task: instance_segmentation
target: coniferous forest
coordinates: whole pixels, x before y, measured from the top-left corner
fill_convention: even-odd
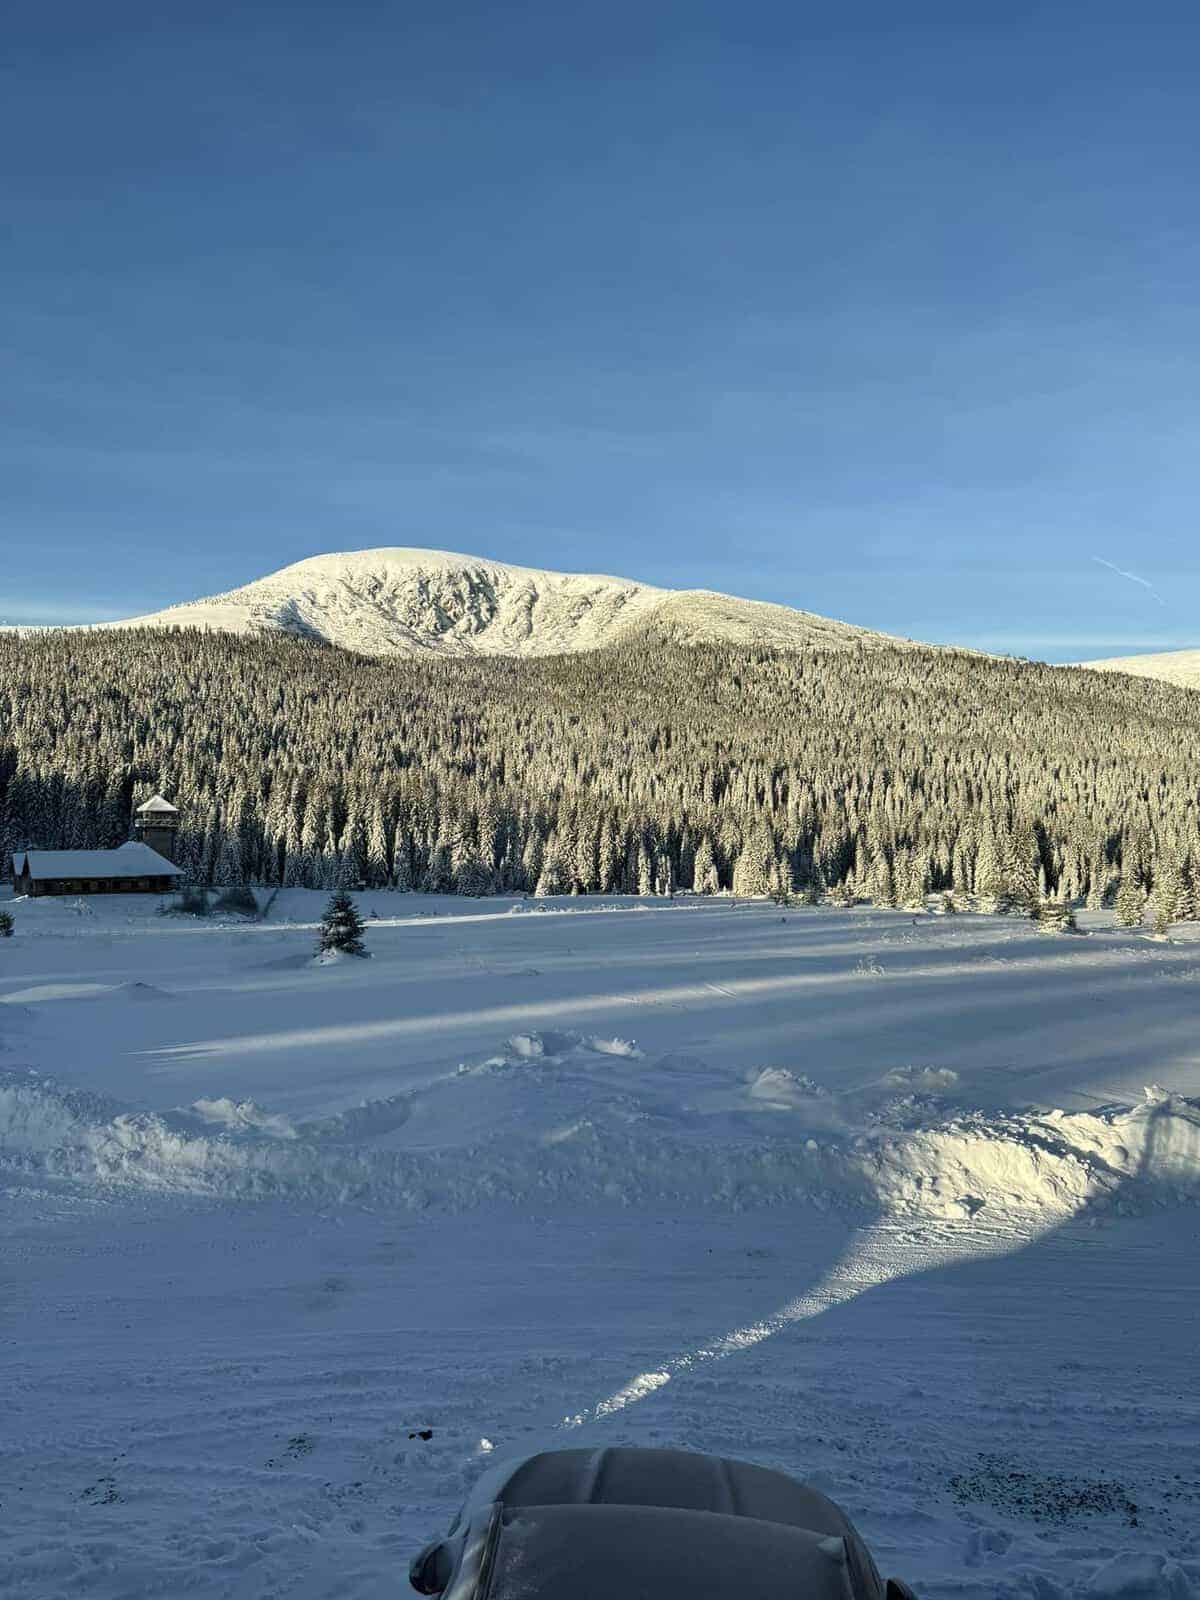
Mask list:
[[[1173,919],[1195,914],[1200,887],[1200,694],[1156,682],[947,651],[872,649],[786,654],[718,646],[686,648],[649,640],[604,652],[536,659],[370,659],[293,639],[143,630],[0,635],[0,846],[111,847],[128,837],[132,807],[159,789],[183,810],[179,860],[195,883],[384,887],[469,894],[717,891],[860,895],[881,904],[915,903],[932,889],[1021,904],[1052,894],[1098,906],[1124,888],[1155,892]]]

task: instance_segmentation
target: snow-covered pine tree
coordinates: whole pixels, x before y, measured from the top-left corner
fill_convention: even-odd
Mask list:
[[[1103,908],[1110,878],[1109,865],[1103,847],[1099,846],[1087,862],[1088,880],[1085,905],[1088,910],[1099,910]]]
[[[455,838],[447,838],[444,834],[439,837],[430,855],[429,864],[422,886],[423,891],[427,893],[448,893],[453,891],[453,856],[455,845]]]
[[[389,828],[381,803],[377,798],[371,808],[366,830],[365,851],[365,881],[370,888],[380,888],[389,884],[391,877],[391,868],[389,858]]]
[[[1166,851],[1155,865],[1152,901],[1155,918],[1155,934],[1165,934],[1171,925],[1178,921],[1183,907],[1184,889],[1178,858],[1174,851]]]
[[[1197,893],[1196,878],[1194,859],[1189,851],[1181,849],[1178,854],[1181,888],[1178,909],[1178,921],[1194,921],[1200,913],[1200,897]]]
[[[538,898],[569,894],[571,887],[571,877],[556,846],[552,844],[545,855],[534,893]]]
[[[1035,911],[1035,919],[1042,930],[1049,932],[1059,932],[1074,931],[1076,927],[1075,913],[1065,900],[1057,897],[1050,897],[1039,902]]]
[[[772,872],[769,893],[769,897],[774,904],[783,907],[789,907],[792,902],[792,895],[789,880],[789,876],[783,863],[776,862]]]
[[[1121,877],[1117,892],[1115,905],[1117,926],[1130,928],[1142,926],[1145,912],[1145,898],[1142,888],[1131,871]]]
[[[245,880],[242,868],[241,857],[236,836],[231,834],[225,834],[221,843],[219,856],[213,872],[213,882],[220,887],[230,887],[243,884]]]
[[[1000,854],[992,827],[988,825],[980,832],[974,867],[974,889],[981,911],[993,911],[999,909],[1005,897],[1006,889]]]
[[[655,881],[655,866],[653,854],[644,837],[636,845],[636,893],[643,898],[653,896]]]
[[[768,895],[771,889],[777,864],[775,841],[769,828],[765,824],[753,829],[738,855],[733,874],[733,891],[737,896],[755,897]]]
[[[902,872],[898,870],[896,874],[896,889],[900,902],[907,910],[924,910],[926,897],[930,886],[929,862],[923,854],[914,850],[905,853]]]
[[[1039,915],[1039,878],[1040,858],[1035,834],[1031,825],[1022,820],[1003,842],[1001,863],[1003,884],[1002,894],[1006,895],[1011,905],[1031,916]]]
[[[875,906],[888,908],[895,907],[898,903],[893,867],[885,851],[881,851],[873,860],[869,871],[868,886],[869,897]]]
[[[364,956],[368,953],[363,942],[364,927],[352,897],[346,889],[338,889],[329,899],[322,918],[319,936],[319,952],[324,953],[336,951],[347,955]]]
[[[708,895],[718,892],[719,884],[711,840],[707,835],[703,835],[695,849],[693,871],[693,886],[696,893]]]
[[[478,854],[472,854],[465,859],[458,869],[456,875],[456,892],[461,895],[472,897],[483,897],[494,893],[495,877],[492,867]]]
[[[302,849],[288,850],[284,872],[283,885],[289,888],[311,886],[313,878],[313,866],[311,857]]]

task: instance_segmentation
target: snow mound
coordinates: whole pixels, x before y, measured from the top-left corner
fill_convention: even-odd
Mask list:
[[[1085,1583],[1081,1592],[1088,1600],[1192,1600],[1196,1592],[1184,1569],[1164,1555],[1148,1552],[1124,1551],[1103,1563]]]
[[[155,1002],[169,1000],[174,998],[169,992],[157,986],[139,980],[135,980],[117,986],[115,993],[135,1002]]]
[[[349,952],[339,949],[330,949],[318,953],[308,964],[315,967],[326,967],[337,966],[360,961],[369,957],[370,952],[366,951],[356,952]]]
[[[751,1080],[747,1091],[751,1101],[762,1101],[768,1104],[794,1108],[807,1107],[814,1100],[829,1098],[828,1092],[806,1075],[797,1074],[786,1068],[768,1067],[756,1073]]]
[[[736,1209],[779,1202],[947,1219],[1035,1212],[1043,1220],[1130,1211],[1163,1200],[1193,1201],[1200,1196],[1200,1103],[1170,1097],[1088,1112],[1000,1114],[949,1112],[934,1106],[910,1125],[883,1120],[852,1136],[799,1118],[773,1118],[765,1135],[761,1115],[747,1128],[718,1115],[713,1131],[691,1106],[670,1110],[654,1072],[644,1100],[623,1084],[608,1101],[584,1098],[569,1071],[562,1095],[510,1073],[518,1061],[556,1074],[580,1060],[585,1044],[552,1058],[545,1053],[546,1036],[522,1035],[521,1051],[540,1038],[544,1054],[508,1054],[498,1118],[486,1097],[467,1138],[439,1146],[430,1110],[474,1100],[479,1078],[460,1072],[432,1088],[368,1103],[320,1121],[296,1124],[249,1101],[204,1100],[172,1113],[139,1112],[28,1072],[0,1074],[0,1172],[9,1182],[59,1179],[89,1186],[166,1191],[236,1200],[271,1197],[425,1210],[462,1210],[488,1203],[651,1203],[665,1200]],[[399,1130],[407,1144],[379,1143]]]
[[[606,1038],[591,1035],[584,1042],[587,1048],[596,1053],[628,1059],[642,1059],[643,1053],[633,1041],[618,1037]]]
[[[236,1102],[226,1096],[212,1100],[199,1099],[193,1103],[192,1109],[205,1122],[213,1126],[238,1131],[257,1131],[274,1137],[290,1139],[296,1137],[296,1129],[290,1118],[282,1114],[267,1112],[252,1100]]]
[[[459,1074],[482,1073],[508,1069],[526,1063],[560,1066],[583,1062],[596,1055],[639,1061],[644,1056],[635,1041],[618,1037],[604,1037],[565,1031],[537,1031],[510,1036],[500,1052],[475,1065],[463,1064],[459,1069]]]

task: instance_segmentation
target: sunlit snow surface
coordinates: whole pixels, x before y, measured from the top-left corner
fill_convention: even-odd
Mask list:
[[[0,1329],[7,1385],[0,1459],[0,1594],[384,1596],[401,1592],[407,1554],[445,1521],[485,1461],[555,1443],[671,1443],[745,1456],[810,1477],[848,1505],[882,1559],[928,1595],[1200,1595],[1200,1408],[1193,1374],[1200,1322],[1199,939],[1159,943],[1084,915],[1084,935],[1048,937],[1015,920],[703,902],[481,902],[363,893],[370,961],[312,962],[319,894],[286,890],[257,925],[157,916],[153,897],[13,904],[18,934],[0,947]]]
[[[1083,662],[1078,664],[1097,671],[1119,672],[1135,676],[1162,680],[1189,688],[1200,688],[1200,650],[1181,650],[1169,652],[1146,653],[1140,655]]]

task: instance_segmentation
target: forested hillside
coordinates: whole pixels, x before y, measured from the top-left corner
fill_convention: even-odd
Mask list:
[[[729,648],[633,644],[593,654],[536,659],[373,660],[291,639],[148,631],[0,636],[0,824],[3,846],[112,846],[127,837],[132,805],[158,788],[183,809],[182,863],[201,881],[327,886],[346,882],[433,890],[662,893],[682,889],[850,889],[884,902],[911,900],[930,887],[1025,898],[1047,889],[1099,901],[1122,873],[1147,887],[1156,875],[1188,915],[1200,884],[1200,694],[1158,683],[915,648],[788,654]]]

